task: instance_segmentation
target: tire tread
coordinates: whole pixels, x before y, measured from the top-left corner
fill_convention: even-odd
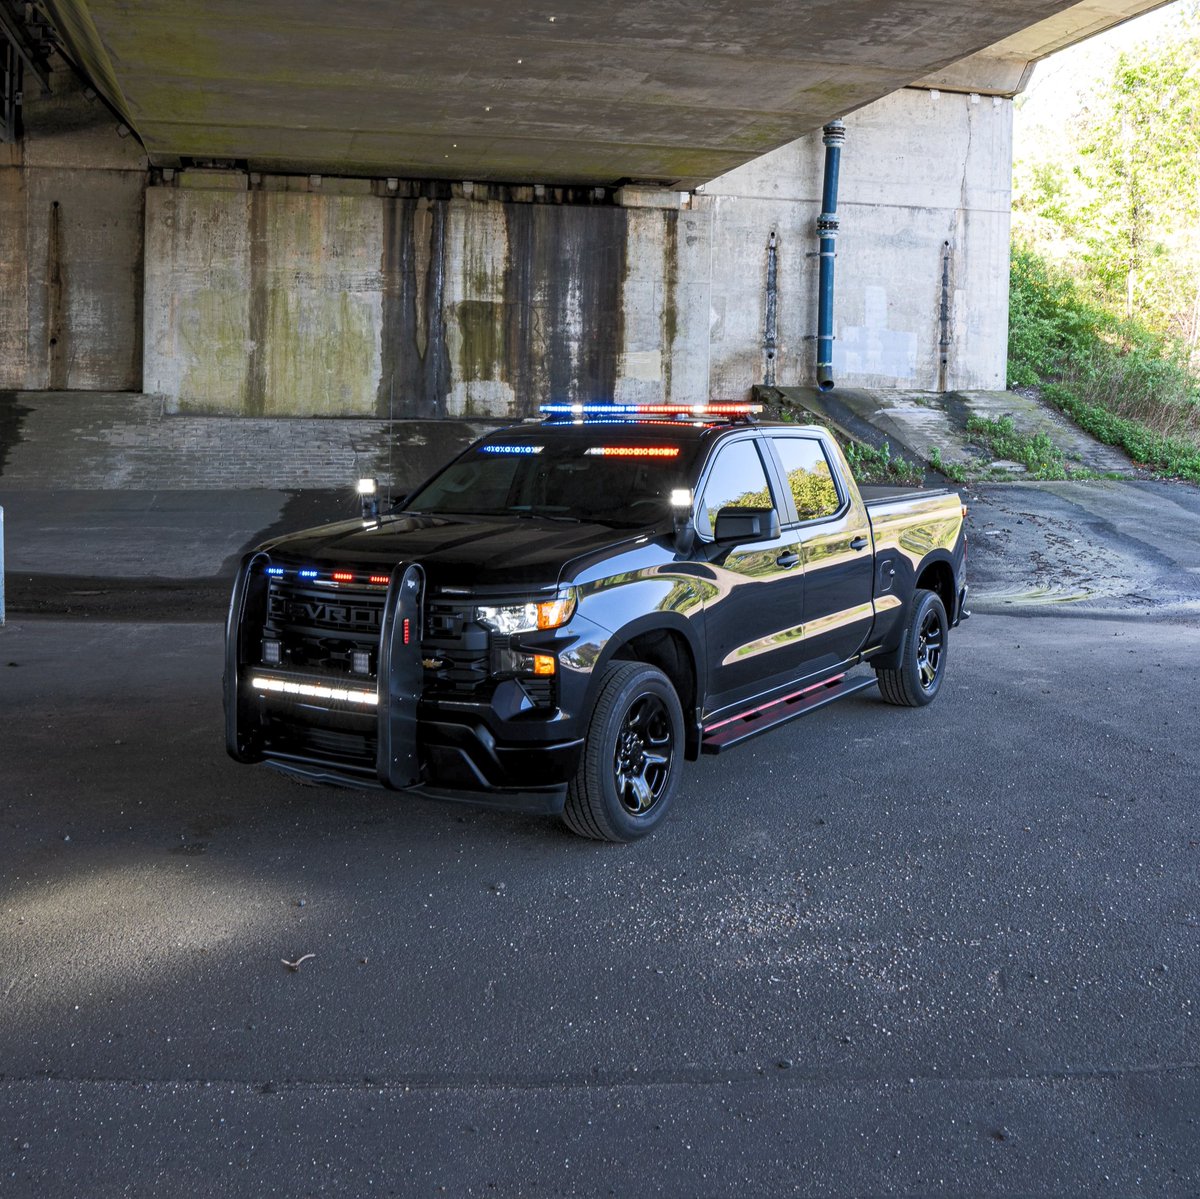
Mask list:
[[[603,796],[596,791],[608,766],[598,760],[604,749],[599,738],[589,735],[574,778],[570,783],[562,818],[569,829],[578,835],[595,840],[622,842],[627,840],[609,819]],[[590,722],[590,727],[603,727],[611,717],[627,683],[639,673],[649,669],[646,663],[633,661],[618,661],[610,663],[602,681]]]

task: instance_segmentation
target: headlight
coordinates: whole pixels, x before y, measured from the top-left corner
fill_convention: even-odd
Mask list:
[[[558,627],[566,623],[573,615],[576,605],[576,596],[572,588],[558,594],[554,599],[542,602],[497,606],[478,606],[475,611],[476,621],[497,633],[506,635]]]

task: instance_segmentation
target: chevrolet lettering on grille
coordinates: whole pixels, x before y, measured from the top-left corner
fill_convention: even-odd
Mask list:
[[[285,603],[285,615],[288,620],[310,624],[376,631],[380,626],[381,612],[379,608],[315,601],[293,601]]]

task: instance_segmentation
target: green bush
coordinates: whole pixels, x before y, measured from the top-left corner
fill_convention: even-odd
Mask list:
[[[1059,407],[1094,437],[1124,449],[1134,461],[1166,474],[1200,481],[1200,385],[1189,370],[1184,349],[1138,322],[1118,319],[1086,298],[1077,284],[1063,272],[1054,269],[1029,248],[1017,246],[1012,255],[1010,298],[1009,385],[1040,387],[1045,398]]]

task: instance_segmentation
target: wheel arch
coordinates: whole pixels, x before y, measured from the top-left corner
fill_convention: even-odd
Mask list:
[[[694,631],[684,618],[658,612],[625,626],[610,638],[600,659],[596,664],[587,696],[588,710],[594,705],[605,669],[614,661],[639,661],[655,666],[665,674],[675,689],[684,713],[685,733],[685,757],[692,761],[700,755],[700,728],[697,714],[703,702],[702,683],[698,663],[702,660]]]
[[[939,596],[946,611],[948,622],[952,627],[955,621],[956,589],[953,558],[946,550],[935,550],[925,557],[914,572],[913,590],[906,599],[906,606],[912,606],[917,590],[931,590]],[[878,653],[870,655],[870,664],[876,668],[894,669],[902,658],[906,647],[907,618],[896,622],[893,632]]]
[[[915,588],[919,590],[927,590],[935,592],[941,600],[945,609],[948,621],[953,624],[956,617],[957,590],[953,562],[949,555],[942,551],[927,557],[921,564],[916,576]]]

